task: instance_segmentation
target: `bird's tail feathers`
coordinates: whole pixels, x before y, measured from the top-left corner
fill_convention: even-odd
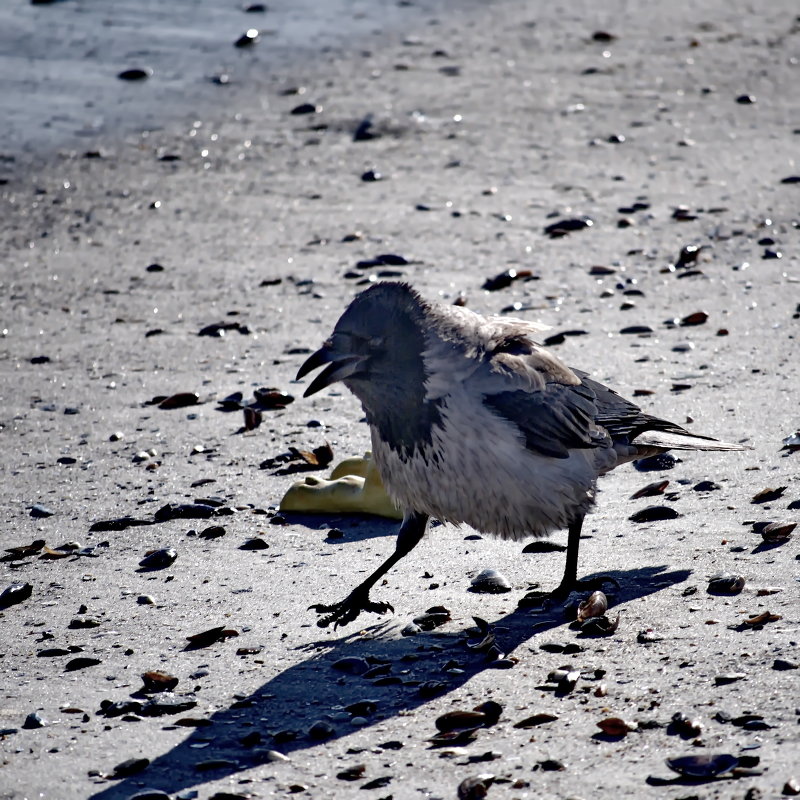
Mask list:
[[[639,446],[660,447],[668,449],[685,450],[716,451],[740,451],[752,449],[750,446],[720,441],[709,437],[693,435],[689,433],[681,434],[655,430],[647,430],[634,438],[632,444]]]

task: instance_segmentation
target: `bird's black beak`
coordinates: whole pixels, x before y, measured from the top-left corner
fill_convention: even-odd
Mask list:
[[[300,379],[314,370],[326,364],[328,365],[312,382],[305,391],[303,396],[308,397],[336,382],[346,379],[359,371],[366,360],[368,356],[336,353],[329,341],[323,347],[311,355],[303,364],[298,371],[296,379]]]

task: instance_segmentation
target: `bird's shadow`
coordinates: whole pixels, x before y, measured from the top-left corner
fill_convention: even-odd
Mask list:
[[[325,540],[326,544],[348,544],[391,535],[396,537],[399,521],[367,514],[351,513],[344,514],[340,517],[335,515],[292,512],[280,512],[292,526],[298,526],[317,531],[335,531],[334,535],[328,534]]]
[[[467,632],[440,630],[412,637],[398,637],[394,632],[381,637],[382,623],[375,627],[376,637],[350,636],[306,644],[302,649],[312,651],[312,655],[271,678],[256,691],[209,717],[208,724],[156,759],[142,773],[108,784],[92,796],[92,800],[123,800],[145,786],[171,794],[248,770],[273,758],[269,751],[277,751],[286,755],[327,744],[356,730],[345,707],[368,699],[376,704],[373,713],[368,706],[361,721],[362,729],[385,721],[460,688],[476,675],[494,666],[483,655],[466,648]],[[531,639],[568,625],[560,606],[548,611],[516,610],[492,622],[503,650],[510,654]],[[622,588],[616,598],[617,602],[631,602],[687,580],[690,570],[667,571],[664,566],[633,570],[605,572],[603,576],[615,578]],[[345,657],[366,660],[372,665],[384,665],[381,676],[374,680],[336,670],[331,664]],[[328,721],[330,732],[318,739],[308,733],[318,721]],[[402,743],[386,742],[387,749],[401,747]],[[498,683],[506,679],[498,669]],[[462,671],[451,669],[454,661]],[[430,733],[436,732],[431,720]],[[216,761],[216,768],[206,769]]]

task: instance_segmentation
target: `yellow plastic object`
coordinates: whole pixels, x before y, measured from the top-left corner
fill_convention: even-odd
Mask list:
[[[363,458],[354,457],[344,460],[334,468],[329,480],[310,476],[292,485],[281,501],[280,510],[310,513],[365,513],[399,520],[404,516],[386,493],[370,453],[366,453]]]

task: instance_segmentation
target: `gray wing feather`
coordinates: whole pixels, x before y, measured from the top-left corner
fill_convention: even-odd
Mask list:
[[[543,391],[529,392],[522,390],[502,392],[485,396],[483,402],[490,409],[516,426],[523,435],[528,449],[556,458],[568,458],[570,449],[582,449],[598,447],[608,444],[608,440],[597,428],[593,420],[597,412],[593,391],[584,385],[568,386],[550,383]]]

